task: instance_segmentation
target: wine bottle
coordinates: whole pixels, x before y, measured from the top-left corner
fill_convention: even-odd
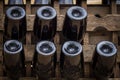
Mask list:
[[[73,4],[73,0],[59,0],[59,3],[62,4]]]
[[[37,43],[35,52],[33,62],[33,67],[35,71],[34,71],[38,77],[38,78],[42,80],[46,80],[50,78],[55,77],[55,73],[56,63],[56,48],[53,42],[49,41],[39,41],[41,42]]]
[[[66,14],[64,23],[63,28],[63,33],[64,37],[65,37],[69,40],[71,40],[80,41],[78,40],[82,41],[83,37],[84,33],[85,35],[86,27],[86,21],[87,13],[85,9],[81,7],[77,6],[72,6],[74,7],[71,7],[68,9]]]
[[[26,22],[26,18],[25,11],[22,7],[15,6],[8,8],[8,10],[6,12],[5,18],[4,29],[5,27],[4,36],[4,40],[6,41],[7,40],[14,39],[18,40],[22,42],[25,42],[26,29],[27,27]]]
[[[52,4],[52,1],[50,0],[35,0],[34,3],[35,4]]]
[[[10,5],[22,4],[23,4],[23,0],[9,0],[8,3]]]
[[[60,65],[61,73],[62,77],[67,79],[68,80],[78,80],[81,76],[82,78],[83,73],[82,60],[81,56],[82,54],[82,45],[79,43],[75,41],[68,41],[63,44],[61,53],[60,58]]]
[[[24,53],[22,52],[24,52],[23,48],[22,43],[16,40],[9,40],[4,43],[4,47],[3,58],[4,58],[3,62],[5,66],[5,70],[9,79],[12,80],[19,80],[20,76],[25,76],[25,68],[24,57]]]
[[[35,36],[37,41],[44,40],[53,40],[54,37],[56,33],[57,22],[56,17],[56,13],[55,9],[49,6],[44,6],[40,8],[37,10],[37,12],[34,23],[34,36]]]
[[[111,76],[113,71],[114,65],[115,67],[116,60],[117,50],[115,46],[112,42],[108,41],[101,41],[101,42],[97,44],[93,58],[92,69],[93,67],[93,72],[97,79],[98,80],[104,80],[105,78],[105,80]]]

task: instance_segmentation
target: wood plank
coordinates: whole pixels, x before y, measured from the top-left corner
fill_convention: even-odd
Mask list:
[[[61,45],[57,45],[57,62],[60,62],[60,58],[61,50]]]
[[[109,31],[120,31],[120,26],[119,28],[120,22],[120,15],[108,15],[104,17],[100,18],[94,16],[96,15],[90,15],[88,16],[87,27],[87,31],[93,31],[98,27],[103,27],[107,29]]]
[[[112,32],[105,30],[104,31],[104,27],[102,28],[100,27],[99,29],[99,27],[95,30],[97,31],[89,32],[88,31],[89,37],[88,35],[89,39],[89,45],[95,45],[102,41],[106,41],[104,40],[108,41],[112,41],[113,37],[113,36]],[[115,39],[117,39],[116,37]]]
[[[113,32],[112,41],[114,44],[118,45],[118,32]]]
[[[36,0],[31,0],[31,4],[34,4],[34,1]]]
[[[33,60],[33,58],[35,47],[34,45],[24,45],[25,60],[27,62],[29,62]]]
[[[63,26],[65,17],[64,15],[59,15],[58,17],[58,21],[56,21],[60,24],[57,24],[57,31],[62,31]]]
[[[26,16],[27,22],[27,31],[33,31],[33,27],[34,23],[35,15],[28,15]]]
[[[3,76],[3,59],[2,52],[2,48],[0,48],[0,76]]]
[[[109,5],[87,5],[87,10],[88,14],[93,14],[91,15],[100,14],[102,16],[106,16],[106,15],[111,13],[111,9]]]
[[[0,48],[4,47],[3,46],[3,31],[0,31]]]
[[[102,4],[102,0],[87,0],[87,4],[93,5],[98,4],[96,5],[101,4]]]
[[[85,78],[89,78],[91,74],[91,72],[89,71],[91,71],[90,67],[91,69],[90,65],[91,67],[90,63],[84,63],[84,76]]]
[[[84,61],[85,63],[89,62],[88,63],[92,61],[92,57],[94,53],[95,49],[95,45],[83,45],[83,49]]]
[[[26,35],[26,45],[30,45],[31,43],[31,38],[32,40],[31,36],[31,32],[27,32]]]
[[[118,51],[117,52],[117,63],[120,63],[120,46],[117,46]]]
[[[3,31],[4,29],[4,15],[2,14],[0,14],[0,31]]]
[[[90,42],[89,38],[89,34],[90,33],[86,32],[83,40],[84,45],[88,45],[90,43],[89,40]]]
[[[31,70],[32,72],[31,67],[31,60],[30,62],[26,62],[25,66],[26,68],[26,77],[31,77],[31,73],[32,75]]]
[[[119,76],[120,72],[119,64],[116,64],[114,67],[113,72],[114,70],[114,77],[116,78],[120,78],[120,74]]]
[[[82,7],[87,10],[87,3],[86,5],[87,1],[88,0],[83,0],[82,3]]]
[[[58,16],[60,12],[60,6],[58,1],[54,1],[54,7],[56,10]]]
[[[111,0],[111,12],[112,14],[116,14],[117,12],[117,7],[116,0]]]
[[[3,14],[3,8],[4,10],[3,4],[3,0],[1,0],[0,3],[0,14]]]
[[[32,0],[26,0],[26,14],[31,14],[31,2],[30,1]]]

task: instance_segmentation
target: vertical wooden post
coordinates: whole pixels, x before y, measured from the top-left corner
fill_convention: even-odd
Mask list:
[[[81,6],[87,10],[87,0],[82,0],[82,5]]]
[[[117,9],[116,0],[111,0],[111,14],[116,14],[117,13]]]
[[[3,12],[4,5],[3,0],[0,0],[0,15],[3,14],[4,10]]]
[[[31,0],[26,0],[26,14],[31,14]]]

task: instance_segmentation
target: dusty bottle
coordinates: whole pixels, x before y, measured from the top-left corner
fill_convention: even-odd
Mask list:
[[[36,74],[39,80],[47,80],[53,77],[55,77],[55,73],[56,63],[56,48],[53,42],[49,41],[39,41],[41,42],[37,43],[35,52],[33,62],[33,70]]]
[[[9,40],[5,42],[4,45],[4,50],[3,55],[4,59],[3,63],[4,61],[5,68],[7,75],[10,80],[19,80],[20,76],[25,76],[25,67],[24,60],[25,60],[24,56],[24,52],[23,48],[22,43],[16,40]]]
[[[6,12],[5,18],[4,29],[5,29],[4,34],[4,41],[12,39],[14,39],[18,40],[22,42],[25,42],[26,28],[26,16],[25,11],[22,7],[16,6],[15,6],[8,8],[8,10]]]
[[[61,73],[62,77],[66,78],[68,80],[77,80],[81,77],[83,76],[83,68],[82,64],[83,66],[82,61],[83,61],[81,57],[83,56],[81,56],[82,54],[82,45],[79,43],[75,41],[68,41],[63,44],[61,53],[60,58],[60,65]]]
[[[37,12],[34,23],[34,35],[37,41],[44,40],[53,40],[54,37],[56,33],[57,22],[56,17],[56,13],[55,9],[49,6],[44,6],[40,8],[37,10]]]
[[[52,4],[52,1],[54,0],[35,0],[34,3],[35,4]]]
[[[73,4],[73,0],[59,0],[59,3],[62,4]]]
[[[11,5],[22,4],[23,4],[23,0],[8,0],[8,4]]]
[[[70,40],[74,40],[77,41],[75,40],[80,41],[78,40],[82,41],[83,37],[84,33],[85,35],[86,27],[86,21],[87,13],[85,9],[81,7],[77,6],[72,6],[74,7],[70,7],[67,11],[65,18],[64,24],[63,27],[63,33],[64,37],[65,37]]]
[[[116,0],[116,4],[120,4],[120,0]]]
[[[93,62],[92,66],[94,75],[96,76],[97,80],[106,80],[112,75],[113,69],[115,65],[116,61],[117,50],[115,46],[112,42],[108,41],[101,41],[101,42],[97,44],[96,50],[93,57]]]

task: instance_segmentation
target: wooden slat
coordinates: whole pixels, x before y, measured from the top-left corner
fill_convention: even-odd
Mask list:
[[[4,32],[0,31],[0,48],[4,47],[3,46],[3,33]]]
[[[112,14],[116,14],[117,12],[117,7],[116,0],[110,0],[112,1],[111,6],[111,12]]]
[[[102,4],[102,0],[87,0],[87,4],[94,4],[92,5],[98,4]]]
[[[0,49],[0,76],[3,76],[3,58],[2,53],[2,49]]]
[[[1,0],[0,3],[0,14],[3,14],[3,1]]]
[[[31,32],[27,32],[26,35],[26,45],[30,45],[31,43],[31,38],[32,40],[31,36]]]
[[[34,45],[24,45],[25,58],[25,61],[28,62],[32,61],[33,59],[33,58],[35,47]]]
[[[88,32],[89,36],[88,37],[89,41],[89,45],[96,45],[97,44],[101,41],[106,41],[104,40],[108,41],[112,41],[113,35],[113,33],[109,31],[105,30],[104,31],[104,26],[101,30],[101,26],[99,29],[99,26],[97,30],[92,32]],[[114,38],[117,39],[117,38],[118,37]]]
[[[111,9],[109,5],[87,5],[87,10],[88,14],[93,14],[91,15],[100,14],[102,16],[106,16],[106,15],[111,13]]]
[[[87,10],[87,3],[86,5],[87,1],[88,0],[83,0],[82,3],[82,7]]]
[[[3,25],[4,23],[4,15],[2,14],[0,14],[0,31],[4,29],[3,27],[5,26]]]
[[[30,1],[32,0],[26,0],[26,14],[31,14],[31,2]]]
[[[86,31],[83,41],[84,45],[88,45],[89,43],[89,35]]]
[[[84,60],[85,63],[90,62],[92,61],[92,57],[95,50],[95,45],[83,45],[83,48]]]
[[[34,1],[36,0],[31,0],[31,4],[34,4]]]
[[[98,27],[103,27],[107,29],[109,31],[120,31],[120,25],[119,27],[120,23],[120,15],[107,15],[107,16],[100,18],[94,16],[96,15],[90,15],[88,16],[87,27],[87,31],[93,31]]]
[[[118,32],[113,32],[112,41],[114,44],[118,45]]]
[[[118,51],[117,52],[118,56],[117,54],[117,62],[120,63],[120,46],[117,46]]]
[[[35,15],[27,15],[27,31],[32,31],[33,30],[34,20],[35,19]]]
[[[114,72],[114,77],[116,78],[120,78],[120,74],[119,76],[120,72],[119,64],[116,64],[113,70]]]
[[[91,69],[90,65],[91,67],[90,63],[84,63],[84,76],[85,78],[89,78],[91,74],[91,73],[90,70],[91,72],[90,67]]]

